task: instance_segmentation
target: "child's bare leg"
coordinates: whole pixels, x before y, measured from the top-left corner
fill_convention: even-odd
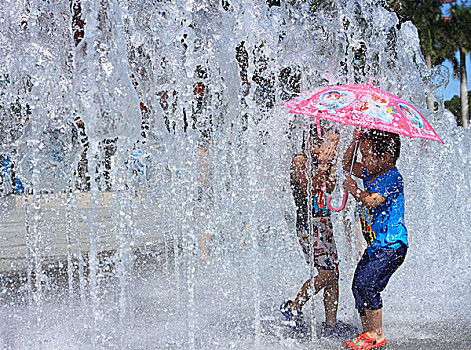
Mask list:
[[[310,297],[309,293],[311,281],[309,278],[307,281],[305,281],[293,302],[293,307],[296,311],[301,312],[302,309],[305,304],[309,299]]]
[[[362,328],[363,332],[367,332],[369,330],[368,321],[366,315],[364,316],[360,316],[361,324],[362,324]]]
[[[318,273],[314,280],[314,295],[324,288],[324,302],[326,317],[326,323],[329,325],[333,325],[336,321],[338,302],[338,269],[332,270],[318,269]],[[310,294],[311,280],[309,279],[302,286],[293,303],[293,308],[298,311],[301,311],[306,302],[310,299],[311,295]]]
[[[325,272],[329,272],[327,279],[327,282],[324,288],[324,299],[325,317],[325,321],[326,325],[333,326],[337,321],[338,300],[339,296],[339,290],[338,281],[339,275],[337,266],[335,270],[325,270]]]
[[[363,329],[367,334],[369,336],[375,339],[379,342],[385,339],[382,329],[382,309],[374,310],[365,309],[366,315],[361,317]]]

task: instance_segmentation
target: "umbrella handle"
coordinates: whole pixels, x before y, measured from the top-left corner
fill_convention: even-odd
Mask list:
[[[331,211],[338,212],[344,209],[345,208],[348,197],[348,192],[345,192],[343,198],[341,206],[339,208],[335,208],[330,204],[333,196],[329,196],[327,199],[327,206]],[[351,163],[349,175],[351,175],[353,170],[353,168],[357,154],[359,146],[359,142],[358,139],[355,143],[352,159],[352,163]]]
[[[348,197],[348,192],[345,192],[344,194],[342,203],[340,207],[338,208],[333,207],[331,204],[332,196],[329,196],[327,199],[327,206],[331,211],[338,212],[344,209],[345,208]]]

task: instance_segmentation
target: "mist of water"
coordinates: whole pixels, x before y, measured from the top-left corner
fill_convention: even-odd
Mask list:
[[[471,173],[470,133],[455,126],[454,117],[440,105],[446,77],[441,69],[428,69],[420,52],[417,30],[410,22],[399,25],[397,17],[375,0],[314,2],[208,1],[46,0],[24,1],[4,0],[0,6],[0,60],[1,152],[13,160],[16,175],[24,184],[24,229],[13,235],[15,242],[26,247],[26,259],[2,278],[0,345],[6,348],[39,349],[71,348],[150,349],[332,347],[336,344],[313,338],[306,344],[285,337],[278,321],[279,304],[294,295],[309,273],[296,242],[294,223],[295,208],[289,185],[290,158],[300,149],[302,134],[311,120],[289,114],[280,104],[303,91],[320,86],[366,82],[372,76],[374,85],[413,103],[434,126],[446,145],[404,138],[399,167],[405,178],[407,223],[411,245],[407,259],[386,290],[384,315],[392,340],[433,338],[453,327],[469,327],[471,268],[469,261]],[[347,210],[333,217],[341,264],[339,318],[356,323],[350,285],[361,239],[355,236],[354,203],[349,203]],[[426,94],[440,102],[436,111],[426,110]],[[312,320],[322,320],[320,298],[316,298]],[[353,130],[342,127],[342,152]],[[9,207],[2,212],[6,223],[16,209]],[[67,274],[62,285],[53,278],[63,270]],[[60,244],[66,244],[65,257],[54,253]],[[3,195],[5,204],[13,195]],[[8,237],[3,224],[1,236]],[[340,188],[333,195],[341,198]]]

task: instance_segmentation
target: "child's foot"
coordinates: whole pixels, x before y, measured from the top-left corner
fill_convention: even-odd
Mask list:
[[[377,342],[376,339],[372,338],[365,333],[367,332],[363,332],[354,338],[349,341],[344,343],[344,346],[348,349],[363,350],[367,350],[380,348],[386,345],[387,342],[385,338],[381,342]]]
[[[282,314],[285,318],[289,326],[294,330],[304,330],[306,327],[303,319],[303,315],[301,311],[293,310],[293,301],[289,300],[285,302],[280,306],[280,310]]]
[[[354,335],[357,334],[358,329],[355,327],[347,323],[341,322],[343,321],[338,321],[332,326],[328,325],[324,322],[322,323],[321,334],[322,337],[346,337],[344,338],[356,336]]]

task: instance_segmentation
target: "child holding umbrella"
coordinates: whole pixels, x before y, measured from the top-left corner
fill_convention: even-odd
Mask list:
[[[348,175],[343,188],[350,193],[361,206],[361,212],[360,216],[363,235],[368,245],[356,269],[352,285],[356,306],[361,318],[363,329],[362,333],[344,344],[347,349],[373,349],[380,348],[386,345],[386,340],[382,328],[382,305],[381,293],[385,288],[391,276],[404,261],[408,247],[408,235],[404,220],[404,196],[403,179],[396,166],[396,162],[400,154],[400,135],[372,129],[363,131],[356,129],[354,135],[354,140],[345,153],[343,160],[343,167],[348,172],[353,161],[353,175],[362,179],[364,190],[360,189],[355,181]],[[354,157],[355,142],[359,142],[362,161],[358,163]]]

